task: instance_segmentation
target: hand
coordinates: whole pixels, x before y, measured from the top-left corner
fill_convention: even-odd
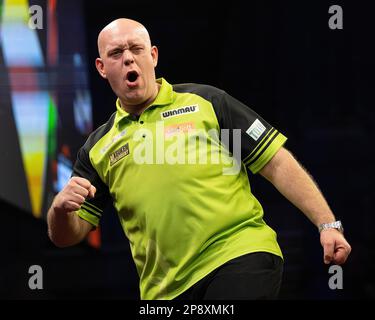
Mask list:
[[[342,233],[335,229],[323,229],[320,234],[320,242],[323,247],[324,251],[324,263],[327,264],[331,263],[338,264],[343,264],[347,259],[351,251],[351,247],[344,237]]]
[[[96,191],[96,189],[87,179],[79,177],[72,177],[60,193],[56,197],[53,204],[54,211],[60,211],[65,213],[78,210],[84,202],[87,197],[94,198]]]

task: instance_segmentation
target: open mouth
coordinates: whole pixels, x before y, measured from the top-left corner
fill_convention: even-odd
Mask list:
[[[138,74],[136,71],[131,71],[127,73],[126,80],[127,80],[132,83],[136,81],[137,80],[139,75]]]

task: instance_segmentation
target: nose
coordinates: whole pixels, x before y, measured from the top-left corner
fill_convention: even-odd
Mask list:
[[[132,53],[131,54],[130,50],[124,50],[124,63],[127,67],[128,66],[133,63],[134,63],[134,59]]]

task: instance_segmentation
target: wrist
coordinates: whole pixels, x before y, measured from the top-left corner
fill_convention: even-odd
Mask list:
[[[338,230],[339,232],[344,233],[344,229],[342,224],[340,220],[335,221],[326,223],[322,223],[318,225],[318,228],[319,232],[322,232],[323,230],[334,229]]]

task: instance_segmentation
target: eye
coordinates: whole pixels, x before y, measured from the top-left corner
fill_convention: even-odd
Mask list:
[[[119,49],[115,49],[115,50],[109,52],[109,56],[114,57],[121,55],[123,51]]]
[[[143,47],[141,46],[133,46],[132,48],[131,46],[131,51],[136,54],[138,54],[142,52],[143,51]]]

